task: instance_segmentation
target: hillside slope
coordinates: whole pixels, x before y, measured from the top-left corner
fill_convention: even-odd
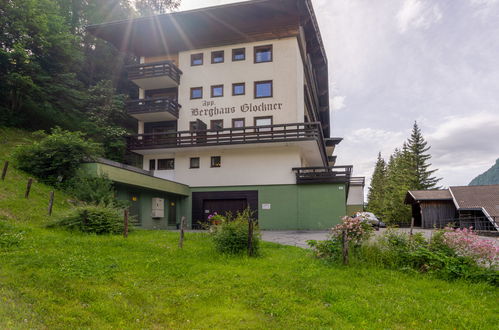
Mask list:
[[[53,216],[48,218],[46,208],[51,187],[35,182],[29,201],[23,197],[28,175],[10,167],[6,180],[0,182],[0,244],[6,223],[23,237],[21,244],[10,248],[0,248],[0,329],[137,328],[199,329],[203,328],[258,329],[342,328],[447,329],[457,328],[488,329],[497,325],[499,291],[488,284],[461,281],[449,282],[418,274],[357,266],[346,267],[334,266],[313,258],[304,249],[263,242],[261,256],[257,258],[223,256],[215,253],[208,235],[187,232],[184,249],[177,248],[178,232],[135,230],[126,240],[122,236],[92,235],[45,228],[44,224],[73,208],[69,196],[57,190]],[[0,167],[18,143],[30,143],[30,135],[24,131],[0,129]]]
[[[0,172],[3,168],[5,161],[10,161],[6,177],[4,181],[0,181],[0,220],[5,220],[19,225],[26,224],[37,226],[42,226],[54,219],[70,210],[73,206],[70,202],[71,199],[66,194],[44,184],[39,182],[35,179],[32,185],[29,199],[24,198],[27,183],[30,176],[23,172],[16,169],[12,162],[11,155],[13,150],[17,145],[29,143],[33,140],[32,134],[22,130],[0,127]],[[52,218],[47,215],[48,204],[51,190],[55,192],[55,195]]]
[[[489,169],[483,173],[474,178],[469,184],[470,186],[475,185],[486,185],[499,184],[499,158],[498,158],[493,166]]]

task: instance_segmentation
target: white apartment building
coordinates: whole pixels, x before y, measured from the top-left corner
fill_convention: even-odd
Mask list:
[[[121,190],[136,191],[122,195],[133,200],[144,227],[163,228],[174,226],[180,216],[186,216],[193,228],[199,227],[214,212],[238,211],[248,207],[254,210],[263,229],[323,229],[333,226],[345,214],[352,166],[335,166],[334,146],[342,140],[330,136],[329,98],[327,60],[311,3],[307,0],[255,0],[227,5],[90,26],[91,33],[110,42],[122,51],[135,55],[138,63],[128,68],[129,79],[139,88],[139,98],[128,102],[127,112],[137,120],[137,133],[127,139],[129,151],[142,156],[144,172],[152,176],[190,187],[188,196],[177,196],[165,190],[164,207],[168,210],[163,217],[152,217],[151,200],[161,192],[145,191],[122,180]]]

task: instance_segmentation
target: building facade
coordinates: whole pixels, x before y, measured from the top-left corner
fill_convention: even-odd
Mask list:
[[[127,138],[128,150],[142,157],[142,169],[154,177],[188,186],[191,194],[176,200],[175,208],[182,211],[169,212],[172,203],[164,202],[167,216],[153,218],[159,223],[157,227],[170,227],[179,221],[179,216],[186,216],[193,229],[207,222],[208,216],[215,212],[236,212],[248,207],[253,209],[262,229],[323,229],[333,226],[345,214],[352,166],[335,166],[334,148],[342,139],[330,137],[329,101],[327,61],[310,0],[256,0],[246,2],[92,26],[88,28],[91,33],[112,43],[119,49],[136,56],[138,63],[127,68],[129,79],[137,85],[139,98],[127,102],[128,113],[137,120],[137,134]],[[149,194],[142,198],[134,197],[147,207],[159,201]]]

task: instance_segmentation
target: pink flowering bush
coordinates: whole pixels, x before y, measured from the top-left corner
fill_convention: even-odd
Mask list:
[[[449,248],[453,249],[458,256],[470,258],[480,265],[485,265],[491,267],[497,267],[499,263],[499,247],[495,245],[492,241],[480,238],[472,229],[465,228],[459,229],[446,228],[443,237],[443,241]]]
[[[346,231],[346,235],[348,242],[358,245],[365,241],[369,239],[373,231],[372,226],[361,217],[353,217],[344,216],[341,223],[333,227],[330,231],[332,237],[340,240],[342,239],[343,231]]]

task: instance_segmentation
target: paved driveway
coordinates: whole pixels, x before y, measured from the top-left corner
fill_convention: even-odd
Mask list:
[[[306,242],[308,240],[326,240],[328,237],[328,231],[262,231],[262,239],[266,241],[305,248],[309,247]],[[433,230],[429,229],[414,229],[414,233],[418,232],[422,232],[426,238],[431,238]],[[483,237],[481,238],[493,241],[499,247],[499,237]],[[386,229],[381,228],[379,231],[375,231],[375,235],[381,235]],[[408,228],[399,228],[400,231],[408,232],[411,230]]]

